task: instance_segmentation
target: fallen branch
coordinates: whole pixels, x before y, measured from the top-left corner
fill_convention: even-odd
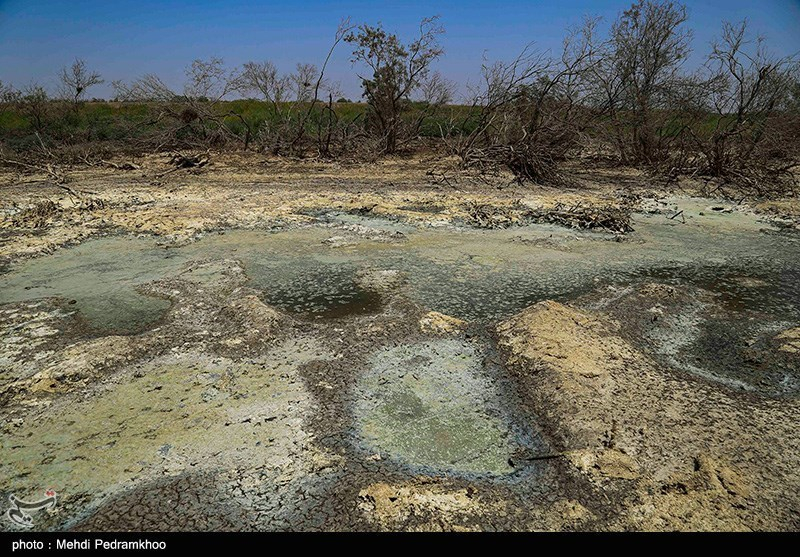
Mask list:
[[[527,216],[536,222],[545,222],[577,229],[604,229],[615,233],[622,234],[633,231],[630,220],[630,212],[614,207],[581,207],[579,203],[568,209],[559,203],[551,209],[542,209],[531,211]]]
[[[209,153],[194,155],[184,155],[180,153],[174,153],[168,162],[176,167],[156,175],[157,178],[161,178],[176,171],[183,169],[196,168],[200,168],[207,165],[210,161]]]

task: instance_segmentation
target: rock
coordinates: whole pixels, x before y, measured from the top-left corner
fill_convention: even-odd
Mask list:
[[[404,274],[398,270],[390,270],[368,269],[358,273],[356,277],[356,283],[363,289],[381,292],[389,291],[397,289],[405,282],[406,278]]]
[[[335,248],[353,245],[357,242],[354,241],[342,236],[335,236],[328,238],[321,243]]]
[[[32,394],[51,393],[57,392],[59,389],[59,381],[56,379],[42,374],[41,376],[37,377],[33,383],[28,387],[28,391]]]
[[[800,327],[795,327],[786,330],[775,336],[774,339],[780,342],[779,350],[784,352],[796,354],[796,353],[800,353]]]
[[[204,402],[210,402],[215,399],[219,395],[220,391],[214,387],[210,387],[201,393],[201,400]]]
[[[424,518],[422,524],[413,524],[411,529],[423,531],[459,530],[474,529],[467,526],[470,517],[478,514],[491,513],[495,505],[486,505],[476,496],[472,488],[456,489],[433,483],[428,479],[419,483],[393,484],[382,482],[373,484],[360,491],[358,508],[365,514],[368,520],[385,529],[408,529],[410,520]]]
[[[124,364],[131,360],[138,351],[146,349],[147,343],[141,340],[134,342],[131,337],[113,335],[72,344],[64,349],[61,360],[38,372],[29,378],[20,380],[10,385],[14,390],[21,390],[33,394],[69,391],[98,377],[108,368]]]
[[[762,279],[754,277],[742,276],[732,277],[731,280],[736,283],[747,288],[758,288],[768,286],[768,282]]]
[[[218,312],[222,323],[229,323],[233,325],[221,330],[215,331],[215,336],[225,335],[217,344],[220,349],[233,350],[241,350],[248,346],[262,345],[271,342],[275,337],[276,330],[284,316],[278,311],[263,302],[256,295],[246,295],[237,298],[234,291],[234,300],[229,302]]]
[[[570,522],[575,522],[585,520],[593,517],[594,515],[580,503],[577,501],[569,499],[571,500],[561,500],[554,503],[555,510],[566,520]]]
[[[264,303],[256,295],[246,295],[232,302],[222,311],[230,316],[250,328],[258,329],[262,334],[268,334],[282,315],[278,311]]]
[[[658,283],[646,283],[639,288],[639,293],[644,296],[663,298],[671,298],[676,296],[678,292],[676,287],[670,285]]]
[[[730,467],[718,461],[706,454],[699,454],[694,460],[695,471],[684,483],[688,490],[704,490],[715,491],[722,495],[726,495],[736,498],[746,498],[750,496],[750,488],[742,476]]]
[[[742,531],[751,529],[742,520],[741,509],[747,507],[752,491],[749,483],[742,474],[708,454],[702,453],[692,458],[691,471],[675,472],[658,488],[654,491],[649,503],[632,510],[631,517],[639,528],[649,530],[713,530]]]
[[[422,332],[430,334],[443,335],[455,333],[462,330],[466,327],[467,322],[457,318],[434,311],[430,311],[421,317],[419,321],[419,326]]]

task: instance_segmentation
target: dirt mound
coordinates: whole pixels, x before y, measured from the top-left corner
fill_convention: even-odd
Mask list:
[[[613,528],[660,529],[795,529],[800,479],[795,473],[800,463],[800,442],[791,432],[800,422],[800,408],[795,400],[778,404],[770,401],[741,396],[672,374],[636,351],[617,334],[618,326],[604,314],[580,311],[549,300],[530,307],[497,326],[499,345],[528,402],[538,410],[542,425],[555,447],[563,452],[578,474],[605,491],[620,515]],[[623,496],[614,501],[615,494],[630,494],[632,488],[637,497]]]
[[[595,317],[552,301],[543,301],[527,308],[515,316],[499,325],[497,329],[501,336],[501,346],[509,352],[511,364],[524,360],[534,363],[534,369],[546,364],[564,373],[590,377],[606,376],[612,369],[619,369],[625,362],[625,358],[633,358],[633,351],[624,341],[612,335],[612,327]]]
[[[356,277],[356,282],[361,288],[378,292],[391,292],[397,290],[406,282],[407,278],[401,271],[393,269],[367,269],[359,272]]]
[[[419,321],[420,330],[425,333],[439,335],[443,335],[452,334],[461,331],[467,325],[466,321],[434,311],[430,311],[421,317]]]
[[[781,344],[779,350],[789,353],[795,354],[800,352],[800,327],[796,327],[784,331],[775,337],[775,340],[780,341]]]

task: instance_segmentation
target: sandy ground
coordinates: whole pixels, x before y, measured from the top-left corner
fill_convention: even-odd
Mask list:
[[[632,171],[619,171],[607,177],[600,172],[587,179],[576,174],[576,188],[570,191],[536,187],[526,189],[515,184],[509,175],[482,177],[458,171],[452,160],[394,159],[367,164],[344,165],[333,163],[215,156],[211,165],[198,169],[173,170],[166,155],[136,160],[138,170],[123,171],[108,167],[84,167],[62,170],[69,191],[54,184],[48,175],[0,173],[0,196],[4,218],[0,257],[15,257],[47,251],[106,229],[164,235],[172,241],[190,238],[200,231],[228,227],[264,227],[280,223],[310,223],[314,211],[336,209],[369,211],[375,215],[389,214],[420,221],[451,220],[465,216],[471,204],[510,207],[521,201],[528,207],[551,206],[556,203],[593,205],[620,204],[620,189],[636,184],[646,189],[646,180]]]

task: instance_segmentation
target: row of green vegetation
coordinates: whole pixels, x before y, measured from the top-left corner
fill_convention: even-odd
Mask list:
[[[50,143],[70,142],[83,143],[145,139],[159,123],[153,121],[153,114],[160,106],[152,103],[93,100],[75,106],[56,100],[50,101],[40,125],[12,103],[0,103],[0,137],[7,148],[16,151],[37,142],[36,133],[41,132]],[[475,130],[480,109],[466,105],[444,105],[426,114],[427,107],[420,103],[411,103],[401,117],[411,123],[424,115],[417,138],[428,139],[439,139],[443,136],[467,136]],[[262,130],[278,127],[284,121],[281,113],[277,112],[271,103],[254,99],[220,101],[218,107],[220,114],[237,114],[223,117],[223,123],[234,135],[243,137],[248,127],[257,134]],[[370,109],[367,104],[338,100],[332,107],[340,121],[356,122],[365,120]],[[721,125],[725,125],[734,119],[734,115],[720,116],[708,113],[697,128],[705,136]],[[681,134],[685,122],[681,122],[681,114],[673,114],[658,131],[661,136],[674,138]],[[307,134],[312,135],[316,133],[314,126],[321,119],[322,109],[318,107],[314,109],[315,117],[306,123]],[[285,110],[289,109],[291,103],[286,102]],[[177,110],[177,105],[170,109]]]

